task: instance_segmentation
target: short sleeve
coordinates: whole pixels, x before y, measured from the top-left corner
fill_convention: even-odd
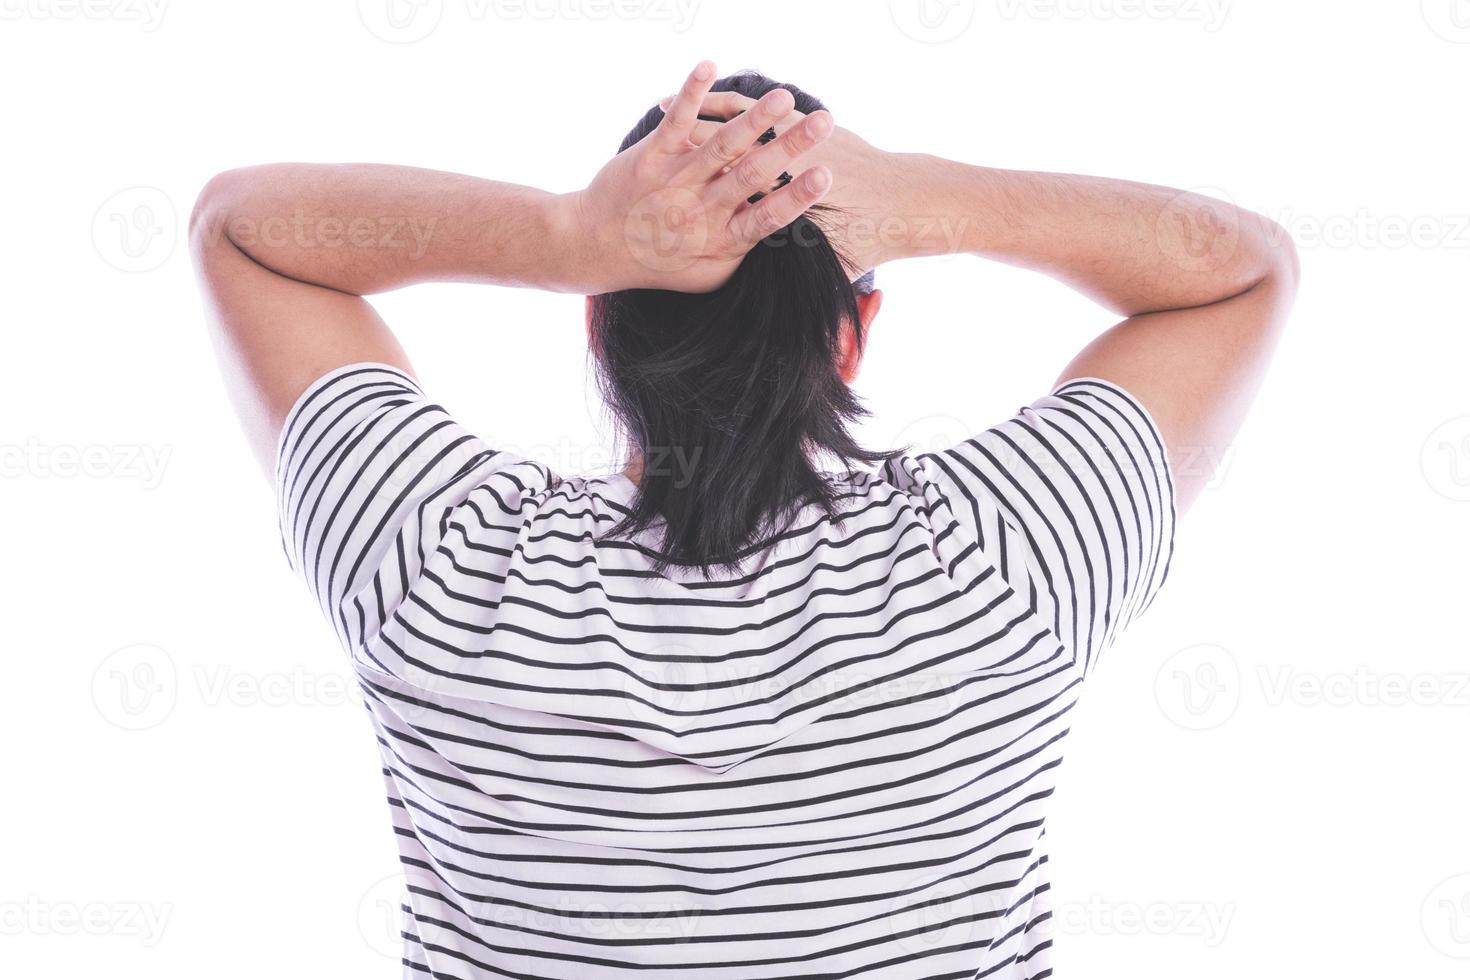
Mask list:
[[[474,491],[490,494],[511,514],[553,480],[544,468],[490,448],[452,419],[442,407],[429,401],[413,378],[382,363],[345,365],[322,376],[301,395],[284,422],[277,455],[276,488],[281,539],[290,566],[303,578],[349,650],[373,637],[409,592],[428,559],[449,532],[448,515]]]
[[[951,449],[919,457],[922,468],[937,485],[954,518],[1029,600],[1084,671],[1150,603],[1167,576],[1172,553],[1175,515],[1173,483],[1163,441],[1151,416],[1135,398],[1113,383],[1087,377],[1066,382],[1007,421]]]

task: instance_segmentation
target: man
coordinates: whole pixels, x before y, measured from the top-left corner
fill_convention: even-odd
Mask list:
[[[276,480],[285,548],[351,655],[376,725],[409,890],[404,962],[408,976],[710,976],[1036,977],[1048,974],[1044,811],[1070,706],[1098,656],[1150,600],[1167,573],[1174,517],[1197,497],[1244,416],[1293,299],[1298,267],[1288,238],[1269,221],[1197,195],[1109,179],[989,170],[918,154],[886,154],[841,128],[806,94],[751,74],[720,80],[706,61],[582,191],[562,195],[450,174],[377,166],[277,165],[221,174],[203,191],[193,219],[194,252],[227,384],[261,464]],[[878,473],[818,474],[806,450],[836,443],[850,406],[822,413],[822,396],[844,400],[882,296],[857,280],[886,261],[958,250],[1042,271],[1076,288],[1124,317],[1066,365],[1052,394],[952,451],[888,459]],[[564,479],[486,445],[425,398],[401,347],[363,295],[438,279],[587,293],[594,350],[615,369],[611,392],[638,454],[620,478]],[[370,232],[391,221],[432,230],[420,251],[380,246]],[[672,449],[711,481],[663,481],[653,453]],[[747,493],[779,455],[795,489],[767,498]],[[730,402],[706,402],[699,371],[720,372]],[[746,545],[704,550],[716,519]],[[942,217],[960,241],[929,234]],[[700,456],[722,439],[739,451]]]

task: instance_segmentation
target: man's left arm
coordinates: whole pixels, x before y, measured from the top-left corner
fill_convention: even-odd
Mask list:
[[[215,345],[228,388],[252,447],[268,475],[273,471],[276,437],[292,404],[311,382],[336,366],[361,361],[381,362],[412,374],[408,358],[390,330],[363,296],[425,281],[462,281],[572,289],[583,286],[569,270],[571,250],[559,244],[571,236],[566,205],[558,196],[528,188],[446,173],[394,166],[277,164],[226,172],[212,179],[201,194],[191,220],[191,245]]]
[[[817,112],[767,144],[760,135],[795,108],[790,93],[775,89],[738,117],[721,123],[699,120],[699,108],[715,77],[714,65],[703,61],[687,78],[654,132],[604,165],[586,189],[563,195],[456,174],[385,165],[278,164],[225,172],[206,185],[191,217],[191,246],[226,383],[256,455],[270,475],[278,433],[294,402],[312,382],[337,366],[376,361],[411,373],[406,354],[363,296],[426,281],[473,282],[592,294],[628,288],[654,288],[698,292],[719,288],[753,246],[817,203],[831,186],[831,172],[816,166],[775,190],[777,178],[832,132],[831,116]],[[755,189],[770,190],[755,203],[746,203]]]

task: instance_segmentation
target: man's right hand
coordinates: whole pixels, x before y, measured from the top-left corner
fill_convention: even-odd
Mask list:
[[[899,204],[911,196],[905,193],[919,178],[918,173],[908,173],[917,157],[890,153],[876,148],[850,130],[836,125],[827,139],[803,155],[803,165],[827,167],[834,180],[821,205],[832,210],[812,216],[846,260],[853,279],[883,263],[914,254],[913,239],[925,231],[913,217],[900,213]],[[735,92],[712,92],[705,96],[698,113],[706,119],[729,120],[757,105],[757,100]],[[773,126],[778,138],[806,117],[803,113],[793,110]],[[697,141],[712,132],[702,125],[692,138]],[[659,103],[662,108],[670,106],[672,96]]]
[[[583,262],[592,293],[631,288],[654,288],[694,293],[712,291],[729,279],[751,248],[801,215],[824,197],[832,185],[829,171],[809,157],[833,132],[830,113],[816,113],[792,123],[794,98],[785,90],[775,90],[752,102],[747,113],[708,128],[698,118],[715,78],[715,66],[706,60],[692,72],[655,130],[605,164],[585,189],[564,197],[572,231],[566,247],[574,252],[579,241],[590,253]],[[768,143],[758,142],[764,131],[783,123],[782,135]],[[779,175],[788,168],[797,174],[787,186],[776,187]],[[765,195],[754,204],[746,203],[758,191]]]

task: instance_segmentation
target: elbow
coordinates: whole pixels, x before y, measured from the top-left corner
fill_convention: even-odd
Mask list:
[[[190,215],[188,232],[191,247],[198,255],[201,249],[224,243],[235,244],[230,231],[231,222],[245,190],[252,181],[252,167],[223,171],[211,178],[199,192]]]
[[[227,171],[211,178],[197,195],[189,217],[188,231],[190,246],[196,256],[202,254],[204,249],[220,243],[225,236],[228,219],[227,187],[232,178],[232,172]]]
[[[1274,221],[1265,218],[1268,235],[1268,275],[1294,292],[1300,280],[1301,270],[1297,249],[1289,231]]]
[[[1300,262],[1296,247],[1289,231],[1278,223],[1262,215],[1253,215],[1259,227],[1258,263],[1259,269],[1251,288],[1268,285],[1285,296],[1294,297],[1301,275]]]

